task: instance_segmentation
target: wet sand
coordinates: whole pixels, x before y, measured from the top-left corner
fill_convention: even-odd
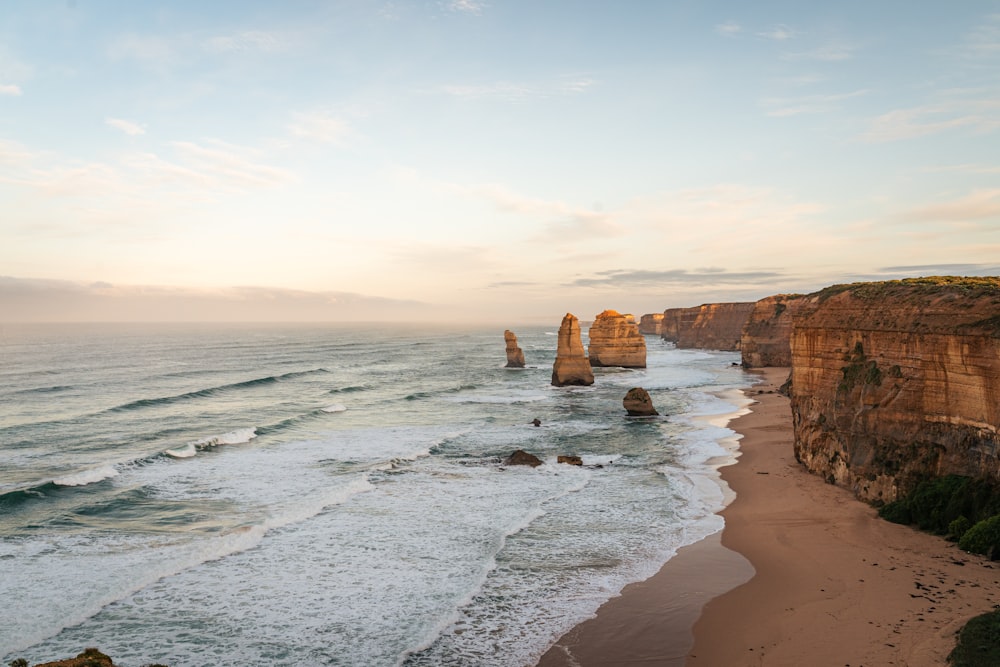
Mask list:
[[[1000,569],[981,558],[963,553],[946,540],[878,519],[874,509],[806,471],[794,460],[789,400],[775,391],[788,375],[788,369],[762,369],[763,382],[746,392],[755,401],[750,411],[730,424],[742,436],[738,463],[721,469],[722,475],[737,497],[722,513],[727,525],[722,532],[683,549],[649,580],[633,584],[598,610],[596,617],[577,626],[558,641],[538,663],[541,667],[680,666],[727,667],[800,665],[842,667],[898,665],[917,667],[943,665],[964,622],[1000,603]]]

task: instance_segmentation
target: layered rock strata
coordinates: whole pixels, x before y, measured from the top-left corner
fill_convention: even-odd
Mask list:
[[[803,295],[791,295],[784,294],[767,297],[756,302],[743,328],[740,347],[743,366],[747,368],[772,367],[791,367],[791,349],[790,344],[793,318],[805,305],[807,301]]]
[[[638,327],[640,332],[645,335],[661,335],[662,331],[663,313],[654,313],[652,314],[643,314],[640,319]]]
[[[524,368],[525,364],[525,358],[522,349],[519,347],[516,335],[511,330],[504,330],[504,337],[506,346],[507,368]]]
[[[631,368],[646,368],[646,345],[644,336],[640,333],[633,316],[621,314],[613,310],[605,310],[596,317],[589,330],[589,343],[588,350],[590,366],[596,367],[613,366]]]
[[[659,414],[656,410],[648,393],[644,388],[638,387],[629,390],[623,400],[623,406],[629,416],[655,416]]]
[[[558,333],[557,354],[554,362],[551,382],[554,386],[585,385],[592,385],[594,381],[594,376],[581,340],[581,330],[578,318],[568,312],[563,319]]]
[[[665,340],[674,342],[678,348],[689,348],[723,350],[739,350],[743,328],[754,308],[754,302],[731,302],[706,304],[691,308],[674,308],[665,310],[661,328],[661,337]]]
[[[795,436],[795,455],[808,469],[872,502],[889,502],[908,493],[922,479],[952,474],[1000,480],[1000,278],[924,278],[898,281],[834,286],[806,297],[801,312],[794,317],[791,338],[791,404]]]

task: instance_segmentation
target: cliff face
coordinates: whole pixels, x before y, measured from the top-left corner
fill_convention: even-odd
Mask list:
[[[646,345],[644,336],[640,333],[633,316],[621,314],[613,310],[605,310],[596,317],[589,330],[589,344],[588,351],[590,365],[594,367],[611,366],[634,368],[646,368]]]
[[[655,313],[641,315],[638,327],[640,333],[652,335],[661,335],[662,331],[662,323],[664,316],[662,313]]]
[[[803,295],[775,295],[757,301],[744,326],[741,337],[742,365],[747,368],[762,367],[788,367],[792,365],[790,343],[793,317],[808,303]]]
[[[690,348],[724,350],[740,350],[742,330],[754,307],[754,302],[732,302],[726,303],[705,304],[697,307],[681,309],[677,316],[677,333],[676,344],[678,348]],[[664,323],[668,312],[665,311]]]
[[[551,383],[556,386],[579,385],[593,385],[594,377],[581,340],[581,330],[578,318],[568,312],[563,319],[558,333],[557,354],[554,362]]]
[[[680,308],[669,308],[664,311],[660,327],[660,335],[663,340],[676,343],[679,338],[680,318],[682,312],[690,309]]]
[[[796,456],[808,469],[870,501],[891,501],[910,491],[921,478],[955,474],[1000,480],[1000,278],[928,278],[832,287],[805,297],[801,311],[795,316],[791,338],[793,418]]]

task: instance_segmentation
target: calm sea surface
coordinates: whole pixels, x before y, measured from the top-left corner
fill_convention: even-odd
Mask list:
[[[373,326],[161,325],[0,325],[0,655],[4,664],[17,656],[33,662],[68,657],[95,645],[126,667],[161,661],[174,667],[267,665],[438,666],[530,666],[553,641],[629,583],[650,576],[679,548],[719,529],[723,496],[709,459],[727,455],[732,432],[695,415],[723,415],[736,408],[718,395],[750,384],[734,353],[677,350],[650,336],[647,370],[595,369],[596,384],[587,388],[553,388],[550,379],[558,324],[516,330],[530,369],[505,369],[503,330]],[[649,389],[661,418],[626,419],[621,400],[634,385]],[[501,459],[520,447],[544,459],[540,468],[504,467]],[[558,454],[582,455],[585,467],[556,464]]]

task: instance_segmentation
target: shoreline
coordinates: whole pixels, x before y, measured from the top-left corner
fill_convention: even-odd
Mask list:
[[[741,437],[736,463],[719,468],[722,479],[737,496],[722,512],[725,529],[681,550],[650,579],[630,585],[588,619],[560,638],[538,661],[538,667],[600,667],[641,665],[728,667],[799,664],[841,666],[903,665],[919,667],[944,664],[955,643],[955,634],[970,617],[992,610],[1000,601],[1000,570],[983,558],[963,553],[945,539],[879,519],[873,508],[809,472],[795,461],[789,401],[775,391],[788,376],[788,368],[759,368],[763,382],[744,391],[753,402],[749,411],[728,423]]]

